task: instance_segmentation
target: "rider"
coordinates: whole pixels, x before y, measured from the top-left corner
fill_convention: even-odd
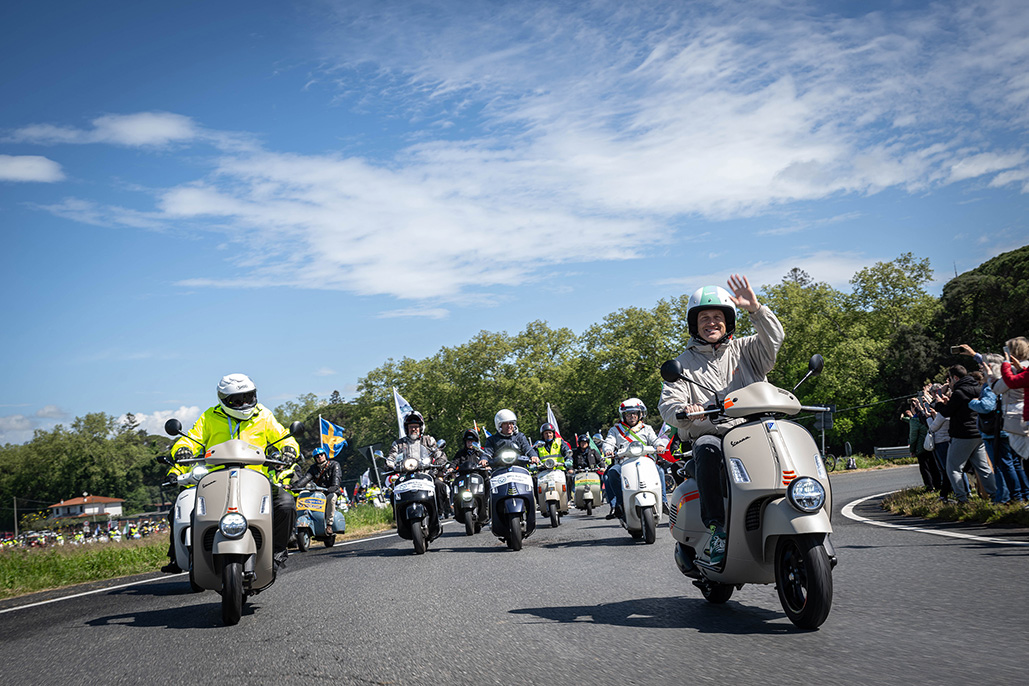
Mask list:
[[[281,447],[283,461],[292,463],[299,457],[299,446],[293,437],[283,439],[289,433],[278,421],[270,410],[257,402],[257,389],[253,381],[245,374],[230,374],[221,379],[217,388],[219,404],[211,407],[200,416],[188,433],[173,444],[171,451],[177,461],[193,458],[194,452],[201,444],[208,447],[233,439],[242,439],[263,449],[275,442]],[[273,558],[276,568],[283,566],[287,557],[287,542],[294,527],[296,514],[294,498],[281,484],[279,473],[267,465],[251,465],[246,468],[262,472],[272,481],[273,529]],[[169,471],[169,477],[173,472],[181,474],[189,469],[189,465],[175,465]],[[179,569],[173,558],[170,564],[161,570],[173,573]],[[282,472],[292,475],[292,464]]]
[[[571,457],[574,469],[581,470],[595,470],[601,463],[601,457],[597,450],[590,446],[590,439],[589,435],[584,433],[577,437],[577,447],[572,453]]]
[[[567,492],[572,492],[572,473],[566,469],[565,460],[571,458],[571,449],[557,434],[555,426],[549,422],[541,425],[540,430],[541,440],[537,441],[534,445],[541,462],[548,458],[554,458],[556,462],[555,469],[566,471],[566,484]]]
[[[734,275],[727,281],[734,295],[717,286],[707,286],[694,291],[687,304],[687,323],[691,337],[684,352],[677,358],[687,377],[715,391],[722,397],[727,393],[764,379],[773,366],[785,336],[781,323],[769,309],[761,305],[745,276]],[[665,422],[677,428],[680,438],[694,441],[693,451],[702,519],[712,534],[705,552],[712,564],[720,564],[725,555],[725,514],[720,485],[720,473],[723,468],[722,436],[744,419],[721,420],[716,425],[705,416],[677,418],[677,412],[697,413],[715,399],[710,392],[684,380],[663,385],[659,410]],[[737,307],[745,309],[757,334],[743,338],[735,338]]]
[[[337,495],[342,481],[342,470],[338,462],[328,459],[326,450],[322,447],[318,447],[311,452],[315,462],[307,471],[305,475],[301,477],[293,484],[292,489],[298,491],[312,481],[318,486],[327,489],[324,513],[325,517],[325,535],[330,537],[333,533],[332,527]]]
[[[539,458],[537,453],[530,443],[528,437],[517,429],[517,418],[514,412],[508,409],[501,409],[495,416],[495,426],[498,432],[488,437],[482,448],[488,457],[492,457],[494,453],[501,445],[506,444],[515,448],[524,456],[529,458],[534,463],[539,463]]]
[[[643,401],[637,398],[629,398],[619,405],[620,420],[612,426],[603,442],[604,453],[609,457],[616,454],[625,444],[634,442],[659,448],[659,440],[653,428],[642,421],[647,411]],[[612,509],[605,519],[624,518],[621,501],[622,489],[620,464],[614,464],[604,475],[605,486]]]
[[[387,465],[392,469],[407,456],[419,457],[422,451],[415,446],[421,446],[434,464],[445,461],[446,457],[439,448],[435,438],[424,433],[424,421],[422,416],[418,411],[413,411],[404,418],[404,428],[406,435],[394,441],[386,458]],[[437,503],[437,512],[441,518],[449,508],[449,501],[447,497],[446,486],[440,479],[434,479]]]
[[[460,467],[461,464],[468,461],[473,461],[482,467],[488,466],[488,462],[480,444],[479,435],[474,429],[469,429],[464,432],[463,437],[464,447],[455,453],[452,462],[455,469]]]

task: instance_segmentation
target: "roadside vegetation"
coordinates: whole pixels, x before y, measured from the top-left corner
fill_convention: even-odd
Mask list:
[[[8,548],[0,550],[0,600],[35,592],[95,581],[158,571],[167,561],[168,538],[166,532],[141,540],[32,548]],[[395,526],[390,508],[380,509],[370,505],[360,505],[346,513],[347,533],[336,540],[349,540],[392,530]]]
[[[973,495],[965,505],[952,500],[947,502],[940,501],[937,493],[920,486],[898,492],[885,497],[882,504],[884,509],[896,514],[920,517],[927,520],[975,523],[991,526],[1029,527],[1029,510],[1023,509],[1025,503],[1003,504],[995,504],[986,499]]]

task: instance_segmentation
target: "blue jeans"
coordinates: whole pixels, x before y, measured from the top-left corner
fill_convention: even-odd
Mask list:
[[[1022,490],[1022,486],[1015,468],[1015,457],[1011,452],[1007,436],[1002,435],[999,444],[999,455],[994,456],[995,448],[995,439],[984,435],[983,438],[988,455],[997,475],[997,489],[992,502],[1003,503],[1012,500],[1024,500],[1026,495]]]
[[[620,504],[622,492],[621,475],[620,476],[621,464],[614,464],[607,468],[604,475],[605,490],[612,509],[617,508]]]

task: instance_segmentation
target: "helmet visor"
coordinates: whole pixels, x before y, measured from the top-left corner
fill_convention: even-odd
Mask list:
[[[234,394],[225,397],[223,401],[226,406],[235,409],[248,409],[254,407],[257,402],[257,395],[256,390],[252,390],[246,392]]]

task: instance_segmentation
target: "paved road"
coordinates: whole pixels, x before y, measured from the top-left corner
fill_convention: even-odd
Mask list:
[[[273,587],[250,602],[238,627],[221,627],[216,594],[191,594],[181,576],[0,615],[1,683],[22,684],[102,681],[107,684],[224,682],[231,683],[442,684],[684,684],[1024,683],[1029,607],[1026,592],[1029,550],[872,526],[841,517],[838,510],[851,500],[916,483],[917,471],[911,467],[834,476],[835,542],[839,553],[833,610],[820,632],[798,632],[783,615],[773,586],[745,586],[725,606],[710,606],[673,565],[671,536],[662,528],[654,546],[635,542],[614,523],[573,513],[555,530],[542,526],[519,553],[510,552],[487,532],[467,538],[451,524],[427,556],[414,557],[407,542],[391,537],[292,556],[288,570]]]

